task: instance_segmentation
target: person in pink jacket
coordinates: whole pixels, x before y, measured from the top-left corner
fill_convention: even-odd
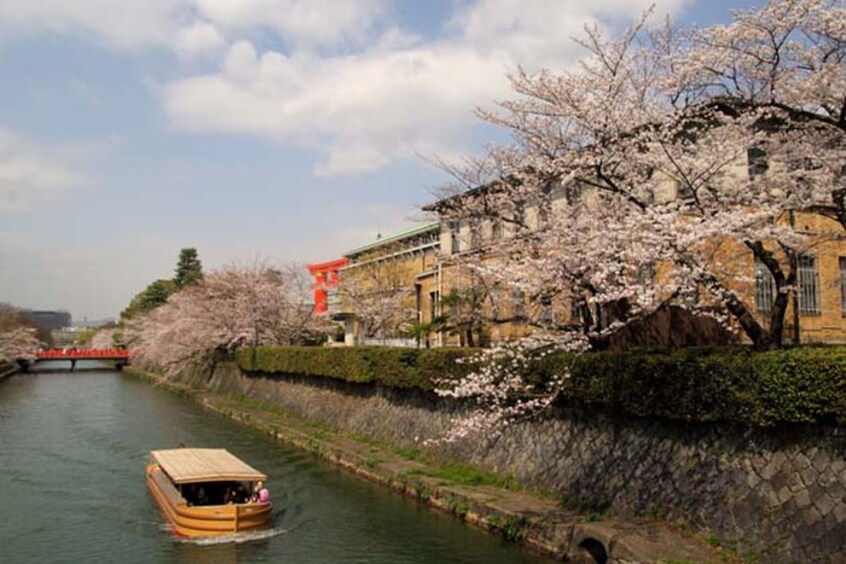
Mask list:
[[[255,485],[253,495],[251,499],[252,501],[260,503],[265,503],[270,501],[270,497],[269,490],[265,486],[264,481],[258,481]]]

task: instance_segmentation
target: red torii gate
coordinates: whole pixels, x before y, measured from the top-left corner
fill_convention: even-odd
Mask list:
[[[119,366],[128,364],[130,356],[130,351],[123,349],[113,349],[52,349],[40,351],[36,353],[36,362],[41,361],[68,360],[71,362],[71,370],[74,370],[77,360],[113,360],[118,361]]]

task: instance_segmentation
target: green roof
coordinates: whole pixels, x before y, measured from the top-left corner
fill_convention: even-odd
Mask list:
[[[384,245],[402,240],[424,232],[439,228],[440,223],[438,220],[420,225],[386,236],[377,239],[367,244],[347,252],[343,256],[348,257],[360,254],[366,251],[377,248]]]

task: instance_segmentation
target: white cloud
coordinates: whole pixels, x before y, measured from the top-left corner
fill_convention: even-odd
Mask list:
[[[0,33],[7,35],[47,32],[76,36],[89,36],[110,46],[125,49],[134,49],[155,46],[170,48],[182,54],[193,54],[200,49],[217,48],[226,35],[250,35],[261,30],[269,30],[291,45],[324,46],[359,42],[365,39],[373,28],[388,12],[390,0],[123,0],[119,2],[112,0],[0,0]]]
[[[70,188],[86,184],[88,180],[72,167],[61,154],[61,150],[36,145],[19,136],[0,128],[0,213],[18,212],[27,210],[38,204],[48,203],[60,197]]]
[[[0,29],[41,30],[91,34],[116,47],[164,46],[189,59],[200,54],[222,56],[217,72],[177,77],[159,88],[166,111],[174,126],[188,131],[255,135],[294,145],[318,148],[324,160],[313,168],[321,176],[363,173],[413,155],[461,151],[476,121],[472,110],[511,96],[505,73],[521,65],[530,69],[563,68],[573,64],[583,53],[571,38],[581,35],[584,24],[631,19],[644,11],[654,0],[479,0],[457,3],[440,39],[427,40],[391,25],[392,0],[126,0],[117,11],[110,0],[0,0]],[[657,0],[656,13],[677,12],[688,0]],[[285,51],[259,48],[268,37],[287,47]]]
[[[388,0],[194,0],[197,10],[210,21],[226,29],[245,31],[261,28],[272,30],[289,43],[312,45],[334,45],[347,42],[357,43],[366,39],[376,23],[386,15],[390,4]]]
[[[649,5],[649,0],[598,0],[589,4],[572,0],[539,0],[528,3],[518,0],[481,0],[459,9],[448,24],[449,37],[427,42],[394,27],[373,38],[368,47],[328,58],[297,51],[287,55],[271,50],[259,53],[250,42],[242,41],[230,46],[218,72],[175,80],[162,88],[164,105],[173,123],[181,129],[197,132],[253,134],[292,144],[320,147],[326,159],[313,170],[320,176],[363,173],[415,154],[458,151],[476,121],[473,110],[510,95],[506,73],[520,65],[530,68],[563,68],[571,65],[584,53],[571,37],[580,35],[585,24],[598,23],[603,16],[634,17]],[[684,0],[664,0],[659,10],[678,10]]]
[[[0,0],[0,29],[7,36],[15,33],[26,34],[46,31],[59,34],[91,36],[110,45],[122,48],[132,48],[168,44],[178,28],[177,21],[184,15],[186,6],[174,0],[141,0],[116,3],[112,0],[26,0]]]
[[[174,40],[174,47],[179,54],[186,57],[191,57],[205,53],[215,53],[225,48],[226,42],[224,37],[215,25],[207,22],[197,21],[191,25],[180,28],[176,33]]]
[[[192,131],[254,134],[301,145],[325,147],[328,159],[314,170],[321,175],[366,172],[398,158],[447,149],[461,138],[462,131],[474,122],[473,108],[506,92],[507,84],[504,74],[507,61],[495,56],[483,56],[459,45],[439,44],[395,51],[373,50],[354,55],[320,58],[302,55],[288,56],[272,51],[259,55],[251,44],[241,41],[229,49],[219,72],[175,81],[165,86],[162,99],[175,126]]]

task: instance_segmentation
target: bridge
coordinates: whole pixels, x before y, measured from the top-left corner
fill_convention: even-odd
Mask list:
[[[37,352],[35,362],[46,361],[53,361],[66,360],[71,362],[71,372],[75,369],[77,360],[97,360],[116,361],[118,366],[122,366],[129,363],[130,351],[123,349],[51,349]]]

